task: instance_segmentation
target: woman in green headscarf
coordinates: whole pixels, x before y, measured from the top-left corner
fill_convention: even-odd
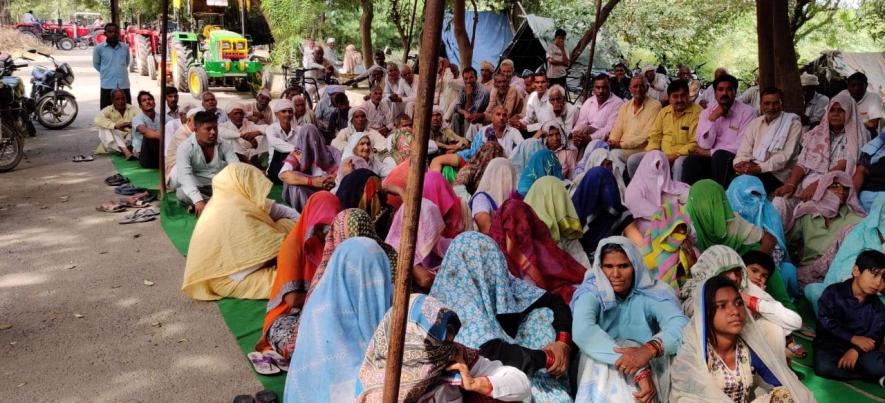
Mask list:
[[[707,179],[696,182],[689,190],[685,211],[691,219],[691,226],[696,239],[695,245],[701,253],[714,245],[723,245],[735,250],[740,256],[751,250],[758,250],[770,254],[778,241],[773,236],[761,228],[745,220],[739,215],[733,212],[726,195],[723,187],[715,181]],[[776,270],[768,280],[768,292],[777,300],[781,302],[790,309],[795,309],[787,293],[785,283]]]

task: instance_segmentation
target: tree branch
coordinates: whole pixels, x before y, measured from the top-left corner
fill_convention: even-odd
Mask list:
[[[599,27],[597,27],[595,21],[591,26],[584,34],[579,41],[575,48],[571,51],[569,60],[572,65],[574,62],[591,40],[591,39],[597,30],[604,25],[613,9],[620,3],[620,0],[608,0],[602,7],[598,21],[599,21]]]

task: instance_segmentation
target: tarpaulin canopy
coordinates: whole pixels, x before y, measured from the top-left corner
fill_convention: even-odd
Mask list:
[[[513,31],[510,23],[507,14],[488,11],[480,11],[479,15],[474,43],[472,65],[478,72],[481,61],[486,60],[496,65],[504,49],[513,39]],[[444,17],[442,41],[444,45],[447,59],[452,63],[457,64],[462,69],[466,66],[461,66],[459,55],[459,48],[455,36],[451,13],[446,13]],[[474,22],[474,15],[472,11],[467,11],[465,17],[465,23],[468,36],[472,35]]]
[[[548,48],[553,45],[555,32],[557,28],[554,19],[528,14],[520,25],[513,39],[504,51],[502,57],[513,60],[517,73],[527,70],[536,71],[546,68],[546,53]],[[613,40],[605,35],[605,31],[600,31],[594,56],[593,70],[604,71],[610,69],[619,59],[620,53],[617,46]],[[587,68],[587,59],[588,45],[573,63],[568,73],[568,83],[570,87],[580,87],[580,80]],[[584,32],[567,32],[565,49],[568,54],[576,47]]]
[[[806,65],[803,70],[816,75],[821,79],[821,91],[830,96],[845,88],[847,77],[856,72],[862,72],[868,77],[868,91],[876,92],[881,96],[885,97],[885,52],[844,52],[837,50],[823,51],[820,57]]]

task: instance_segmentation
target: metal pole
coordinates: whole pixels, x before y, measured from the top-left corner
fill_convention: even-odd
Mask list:
[[[425,4],[425,15],[421,50],[419,54],[421,71],[419,77],[418,97],[415,114],[417,134],[411,145],[409,178],[404,199],[404,221],[398,257],[391,316],[390,343],[385,374],[383,401],[393,403],[397,401],[399,389],[409,294],[410,276],[413,263],[424,177],[428,142],[430,134],[430,121],[437,74],[438,56],[441,41],[443,12],[446,0],[427,0]]]
[[[241,33],[245,38],[245,12],[246,0],[242,0],[240,3],[240,11],[241,29]]]
[[[167,59],[168,39],[167,37],[169,0],[162,0],[162,10],[160,40],[161,48],[160,84],[161,90],[160,121],[159,172],[160,170],[160,199],[162,200],[166,193],[165,151],[164,149],[166,133],[165,134],[166,120],[166,103],[167,71]]]

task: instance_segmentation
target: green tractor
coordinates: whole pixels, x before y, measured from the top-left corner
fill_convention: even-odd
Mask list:
[[[198,98],[211,87],[234,87],[239,91],[249,91],[255,94],[262,89],[264,82],[263,76],[264,68],[262,62],[250,59],[248,40],[240,34],[222,29],[216,25],[205,25],[201,34],[185,32],[176,32],[170,35],[170,64],[174,84],[181,92],[190,92],[194,98]]]

